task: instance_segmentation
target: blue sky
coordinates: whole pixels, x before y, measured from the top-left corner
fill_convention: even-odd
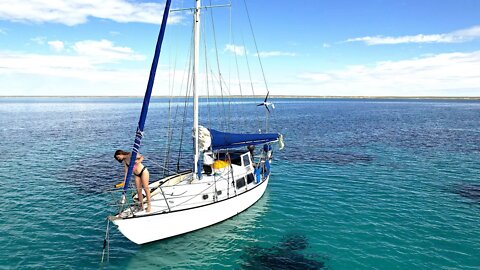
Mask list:
[[[247,0],[260,56],[270,92],[278,95],[358,96],[480,96],[480,0],[372,0],[368,1],[320,0],[286,1]],[[21,95],[41,95],[110,96],[143,95],[163,9],[164,1],[130,1],[124,0],[80,1],[25,0],[21,1],[0,0],[0,96]],[[222,75],[227,85],[223,92],[249,94],[254,93],[262,96],[266,91],[242,0],[233,0],[233,9],[219,8],[212,12],[215,19],[216,46],[211,34],[206,40],[209,72],[201,71],[203,85],[201,93],[206,94],[206,79],[218,76],[215,53],[219,55]],[[191,14],[187,12],[171,13],[156,83],[154,95],[176,94],[184,78],[191,37]],[[202,23],[203,31],[210,35],[213,31],[210,11],[206,11]],[[173,8],[193,6],[193,1],[174,1]],[[208,94],[220,94],[221,89],[210,86]],[[228,0],[212,0],[213,4],[228,3]],[[232,13],[231,28],[227,17]]]

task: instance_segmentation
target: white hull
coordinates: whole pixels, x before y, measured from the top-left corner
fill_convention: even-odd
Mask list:
[[[260,199],[264,193],[268,184],[269,177],[268,177],[253,188],[236,196],[205,205],[184,209],[174,210],[156,214],[136,216],[127,218],[116,218],[112,219],[113,223],[118,226],[119,231],[126,237],[133,242],[137,244],[142,244],[159,240],[179,235],[207,227],[225,220],[240,213],[248,208]]]

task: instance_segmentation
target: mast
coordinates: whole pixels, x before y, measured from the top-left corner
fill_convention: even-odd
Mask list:
[[[201,5],[200,0],[195,0],[196,4],[194,15],[194,53],[193,76],[193,102],[194,116],[193,121],[194,143],[194,160],[193,177],[196,177],[198,170],[199,151],[198,146],[198,85],[199,63],[199,54],[200,32],[200,11]]]

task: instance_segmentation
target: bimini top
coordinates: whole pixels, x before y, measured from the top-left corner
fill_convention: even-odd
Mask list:
[[[232,148],[236,148],[251,145],[255,145],[267,143],[282,140],[282,135],[277,133],[257,134],[239,134],[222,132],[211,129],[207,129],[210,133],[211,139],[211,146],[213,150]]]

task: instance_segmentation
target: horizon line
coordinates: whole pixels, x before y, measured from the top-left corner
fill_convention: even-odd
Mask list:
[[[330,96],[294,95],[270,95],[269,98],[292,99],[298,98],[313,99],[382,99],[451,99],[476,100],[480,100],[480,96]],[[81,96],[71,95],[73,96],[61,95],[0,95],[0,98],[141,98],[144,96],[109,96],[105,95],[99,96]],[[229,98],[264,98],[264,95],[232,95],[227,97]],[[176,96],[152,95],[152,98],[185,98],[185,96]],[[213,96],[206,96],[202,95],[198,98],[228,98],[224,96],[217,95]]]

